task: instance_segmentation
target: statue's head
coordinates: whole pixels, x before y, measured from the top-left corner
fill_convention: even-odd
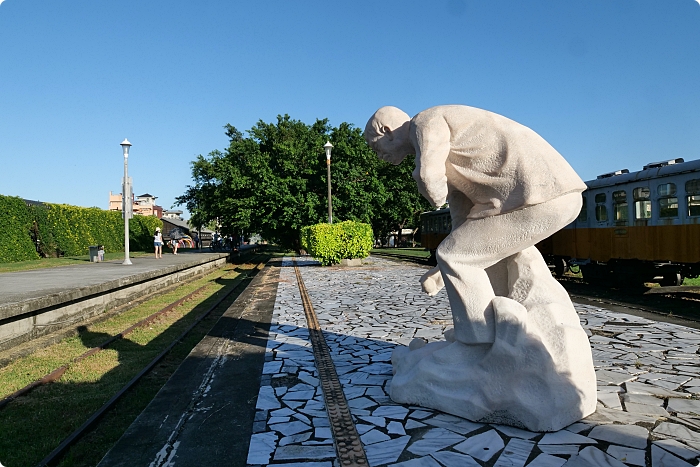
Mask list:
[[[410,122],[410,118],[404,111],[392,106],[385,106],[376,111],[366,124],[364,135],[367,142],[381,159],[391,163],[397,165],[409,154],[413,153],[414,150],[411,144],[409,130]]]

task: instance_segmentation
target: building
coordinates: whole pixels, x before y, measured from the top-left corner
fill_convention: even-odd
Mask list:
[[[160,218],[163,216],[163,208],[155,204],[156,197],[148,193],[135,197],[133,201],[133,213],[145,216],[154,216]],[[122,193],[113,194],[110,190],[109,201],[109,211],[122,211]]]
[[[163,210],[162,218],[181,220],[182,222],[182,217],[183,211],[179,210],[165,210],[164,212]]]

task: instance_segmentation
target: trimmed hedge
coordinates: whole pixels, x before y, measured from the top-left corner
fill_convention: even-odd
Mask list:
[[[104,245],[106,252],[124,251],[124,223],[121,212],[102,210],[98,208],[86,208],[62,204],[45,203],[41,205],[27,206],[21,198],[0,196],[0,219],[5,233],[0,239],[0,262],[10,262],[37,259],[38,255],[33,242],[32,234],[37,238],[40,252],[43,256],[55,256],[59,254],[74,256],[87,255],[89,245]],[[130,240],[130,251],[147,251],[153,248],[153,235],[156,227],[162,227],[162,221],[156,217],[135,215],[129,222]]]
[[[301,247],[325,266],[338,263],[343,259],[364,258],[368,256],[373,244],[373,237],[371,225],[352,221],[346,221],[334,224],[323,223],[301,228]]]
[[[31,215],[24,201],[18,197],[12,197],[0,195],[0,226],[2,226],[2,235],[0,235],[0,262],[12,262],[36,259],[39,258],[34,246],[30,233],[32,228],[33,220]]]

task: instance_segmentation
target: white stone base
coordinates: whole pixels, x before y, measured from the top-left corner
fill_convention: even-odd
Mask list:
[[[506,424],[540,432],[557,431],[593,413],[596,409],[597,387],[589,341],[566,291],[551,275],[536,250],[530,249],[508,259],[509,297],[495,296],[492,301],[495,338],[493,344],[471,344],[455,341],[454,328],[445,332],[446,341],[427,344],[421,339],[415,339],[408,347],[399,347],[392,354],[394,376],[391,386],[391,397],[396,402],[430,407],[474,421]]]
[[[354,267],[361,266],[363,261],[359,258],[355,258],[353,259],[342,259],[339,265],[345,267]]]

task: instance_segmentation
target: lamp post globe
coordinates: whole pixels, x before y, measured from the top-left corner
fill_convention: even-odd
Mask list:
[[[133,145],[125,138],[121,145],[123,149],[124,163],[124,174],[122,191],[123,203],[123,211],[125,231],[124,238],[125,258],[122,264],[125,265],[131,265],[132,263],[129,257],[129,219],[131,215],[132,208],[131,189],[131,184],[128,175],[128,158],[130,147]]]
[[[332,225],[332,210],[331,187],[331,171],[330,167],[331,157],[331,151],[333,146],[328,140],[327,143],[323,146],[326,154],[327,162],[327,172],[328,194],[328,223]]]

